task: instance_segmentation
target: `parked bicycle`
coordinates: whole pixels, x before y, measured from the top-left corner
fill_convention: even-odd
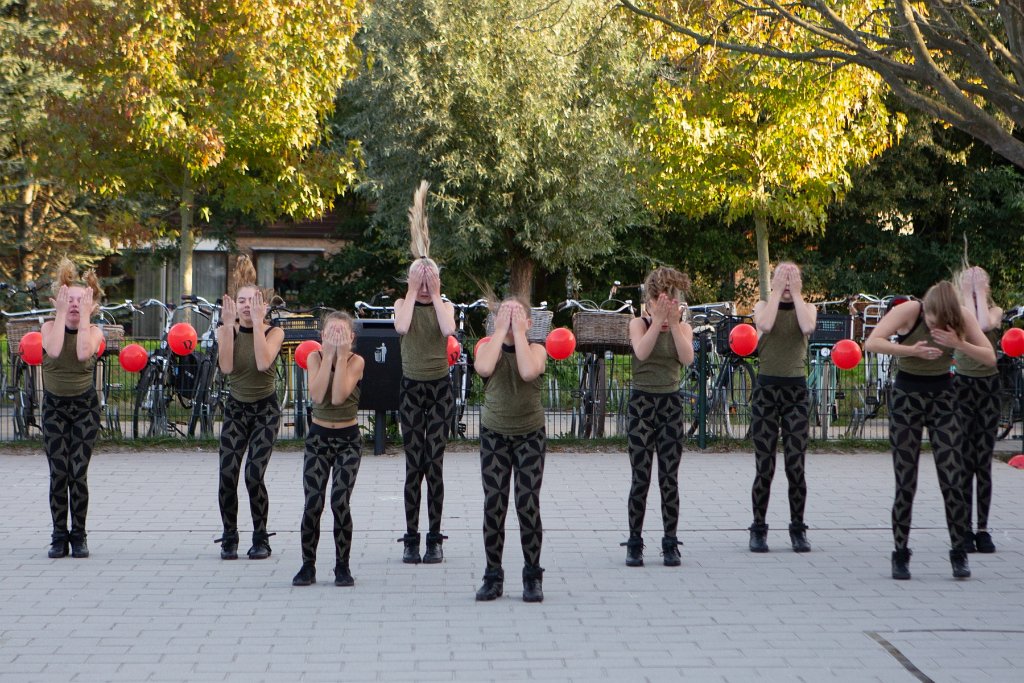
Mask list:
[[[221,321],[221,299],[212,303],[202,297],[190,296],[185,300],[197,306],[203,316],[208,318],[208,327],[199,337],[195,354],[198,364],[196,374],[196,383],[192,401],[192,409],[188,420],[187,431],[189,437],[213,438],[215,434],[215,424],[223,421],[224,404],[228,393],[226,378],[220,369],[216,331]]]
[[[736,324],[752,322],[750,316],[733,315],[731,303],[689,307],[694,334],[695,361],[685,372],[679,389],[684,402],[684,418],[690,423],[686,430],[689,436],[700,435],[701,425],[704,425],[704,435],[741,439],[749,438],[752,412],[752,396],[755,383],[755,373],[749,361],[733,352],[729,344],[729,333]]]
[[[10,370],[3,382],[6,394],[13,402],[13,430],[15,439],[30,439],[32,429],[41,430],[38,415],[43,390],[42,381],[42,374],[37,367],[25,363],[18,351],[21,339],[30,332],[40,331],[43,322],[53,319],[54,309],[40,307],[39,290],[32,282],[24,289],[18,289],[8,285],[4,288],[8,296],[25,295],[32,302],[30,310],[14,312],[0,311],[0,315],[5,319]]]
[[[836,342],[850,338],[852,333],[852,316],[848,311],[841,313],[829,312],[828,309],[841,306],[848,309],[850,303],[846,300],[820,302],[813,304],[819,309],[815,330],[810,336],[808,345],[809,369],[807,384],[809,403],[809,415],[812,425],[819,428],[819,435],[822,440],[828,440],[830,427],[839,417],[839,400],[844,397],[839,388],[839,373],[831,358],[831,350]]]
[[[613,403],[614,414],[622,417],[615,426],[619,434],[625,433],[625,407],[628,397],[622,396],[624,383],[620,383],[608,369],[615,353],[626,354],[632,352],[629,337],[629,321],[636,315],[631,301],[622,301],[609,298],[600,304],[587,300],[569,299],[559,304],[558,311],[574,310],[572,319],[573,329],[577,342],[577,388],[573,394],[574,402],[570,431],[573,435],[583,439],[604,437],[609,402]]]
[[[459,356],[455,363],[450,366],[449,373],[453,391],[453,406],[450,418],[449,431],[449,438],[466,438],[468,429],[464,419],[472,381],[472,366],[469,359],[465,326],[467,314],[471,311],[488,307],[487,300],[481,298],[469,304],[462,304],[451,302],[455,310],[456,316],[456,330],[455,337],[460,346]]]
[[[1000,413],[997,430],[997,438],[1001,440],[1010,436],[1016,423],[1024,422],[1024,357],[1014,358],[1001,354],[997,365],[999,370],[1000,382]],[[1010,327],[1019,326],[1024,319],[1024,306],[1019,306],[1006,312],[1003,319],[1004,324]]]
[[[119,438],[123,435],[120,407],[124,385],[115,379],[124,375],[113,370],[117,363],[116,359],[124,343],[125,329],[123,325],[117,322],[117,314],[138,312],[130,299],[123,303],[99,307],[99,326],[103,332],[105,347],[102,354],[97,357],[94,372],[94,382],[100,407],[100,425],[101,435],[108,438]]]
[[[312,423],[312,402],[309,397],[305,371],[295,362],[294,355],[296,348],[302,341],[311,340],[320,341],[320,323],[323,307],[318,305],[308,309],[290,309],[282,303],[270,307],[271,326],[283,328],[285,336],[277,366],[277,379],[278,397],[282,412],[284,425],[292,424],[295,438],[304,439]]]

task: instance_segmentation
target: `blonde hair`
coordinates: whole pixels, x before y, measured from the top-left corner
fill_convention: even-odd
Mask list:
[[[430,239],[428,221],[426,209],[426,199],[430,185],[426,180],[422,180],[413,194],[413,203],[408,210],[410,235],[410,248],[414,261],[409,267],[409,274],[419,263],[439,274],[439,267],[435,261],[430,258]]]
[[[257,275],[256,270],[252,261],[248,255],[242,254],[237,257],[230,279],[229,292],[232,296],[236,296],[240,290],[246,287],[257,287]]]
[[[967,289],[976,294],[984,293],[985,303],[989,309],[994,307],[995,303],[991,296],[989,275],[984,269],[978,266],[970,266],[966,266],[953,275],[953,280],[957,290],[962,296]],[[974,308],[974,302],[965,300],[964,303],[970,308]]]
[[[88,288],[92,290],[94,303],[89,315],[94,314],[98,309],[104,293],[95,270],[90,268],[80,278],[77,266],[66,256],[60,260],[53,282],[53,292],[56,296],[62,286]]]
[[[964,318],[960,299],[957,290],[951,282],[943,280],[929,288],[923,300],[923,312],[934,317],[938,328],[948,328],[953,330],[961,340],[966,336],[966,322]]]
[[[663,293],[671,298],[684,300],[689,293],[691,283],[687,274],[671,267],[663,266],[654,269],[646,278],[644,284],[644,294],[647,301],[655,301]]]

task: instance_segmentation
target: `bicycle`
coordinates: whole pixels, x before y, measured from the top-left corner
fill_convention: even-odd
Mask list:
[[[456,331],[454,335],[460,346],[459,356],[449,369],[449,375],[453,391],[453,405],[449,425],[449,438],[467,438],[467,425],[463,420],[468,403],[469,392],[472,382],[472,369],[466,344],[465,324],[467,313],[473,310],[488,307],[488,301],[481,298],[469,304],[462,304],[451,302],[456,312]]]
[[[174,322],[174,314],[180,311],[194,312],[205,316],[209,314],[198,304],[183,295],[183,303],[177,305],[153,299],[149,299],[137,305],[138,309],[158,308],[164,316],[164,323],[158,348],[152,352],[136,386],[132,423],[134,438],[165,436],[171,433],[186,436],[189,422],[191,417],[197,384],[198,362],[194,355],[178,356],[171,352],[167,339],[168,333]],[[175,398],[184,411],[173,411]]]
[[[1002,440],[1010,436],[1015,424],[1019,422],[1024,422],[1024,357],[1014,358],[1001,354],[997,364],[1000,378],[1000,413],[997,430],[997,439]],[[1024,319],[1024,306],[1019,306],[1009,311],[1004,314],[1003,323],[1012,327]]]
[[[9,285],[6,286],[8,296],[23,294],[27,295],[31,302],[30,310],[18,312],[0,311],[6,322],[9,361],[11,370],[4,382],[6,395],[13,401],[13,430],[15,439],[26,439],[31,437],[31,428],[41,429],[37,417],[43,391],[41,370],[25,362],[18,351],[21,339],[30,332],[39,331],[43,323],[54,318],[55,308],[41,308],[39,298],[39,288],[31,281],[25,289],[20,290]]]
[[[570,429],[572,434],[582,439],[604,437],[608,402],[611,397],[616,404],[616,413],[619,417],[616,427],[619,433],[624,433],[625,401],[617,389],[614,378],[607,371],[607,364],[613,360],[615,353],[629,353],[631,349],[629,337],[629,321],[636,315],[631,301],[621,301],[610,298],[598,305],[594,301],[569,299],[559,304],[558,311],[573,310],[573,328],[577,341],[576,351],[578,355],[577,388],[573,395],[575,400]],[[619,285],[616,281],[612,291]]]
[[[124,326],[116,323],[115,314],[122,311],[137,312],[131,299],[121,304],[101,306],[99,310],[100,321],[99,326],[104,334],[105,346],[103,353],[97,357],[94,372],[94,382],[100,407],[100,434],[109,438],[119,438],[122,434],[119,396],[125,385],[113,380],[114,374],[110,366],[112,362],[110,358],[119,354],[124,342]]]
[[[228,393],[226,378],[220,369],[216,331],[221,323],[221,302],[219,298],[214,304],[201,297],[193,295],[186,300],[196,305],[209,319],[208,327],[199,338],[197,346],[198,367],[196,375],[196,386],[187,428],[187,437],[192,438],[197,435],[201,438],[214,438],[216,421],[223,421],[224,403]]]
[[[831,358],[831,350],[836,342],[850,338],[852,333],[852,316],[848,313],[827,313],[828,308],[843,305],[848,307],[849,301],[845,300],[820,302],[813,304],[819,308],[815,330],[810,336],[808,345],[809,363],[809,372],[807,384],[811,424],[820,428],[820,437],[823,441],[828,439],[831,424],[839,419],[838,400],[844,397],[839,388],[839,373]]]
[[[291,412],[295,438],[300,439],[305,437],[312,423],[312,404],[308,395],[305,372],[294,360],[294,352],[299,343],[308,340],[320,341],[320,317],[323,307],[318,305],[310,309],[294,310],[282,305],[275,305],[270,308],[271,326],[284,329],[285,336],[276,370],[278,378],[278,397],[283,415]]]
[[[864,380],[861,405],[853,408],[851,412],[851,418],[846,431],[846,438],[859,438],[868,420],[877,418],[882,408],[888,406],[889,398],[895,378],[897,364],[894,358],[888,355],[864,351],[863,357]],[[894,306],[909,300],[909,297],[893,296],[880,297],[863,293],[859,293],[849,299],[849,308],[852,318],[852,338],[863,346],[864,342],[884,315]]]
[[[694,333],[695,362],[686,371],[680,384],[680,391],[685,410],[693,411],[683,416],[689,423],[686,434],[691,437],[696,434],[701,441],[706,435],[740,439],[749,439],[752,414],[752,396],[755,383],[755,375],[751,364],[743,357],[736,354],[731,350],[728,339],[731,330],[736,324],[752,322],[750,317],[721,312],[735,310],[728,302],[690,308]]]

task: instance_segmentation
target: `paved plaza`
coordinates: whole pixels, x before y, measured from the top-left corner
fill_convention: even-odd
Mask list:
[[[473,601],[483,571],[481,483],[475,452],[449,453],[446,459],[445,563],[433,566],[401,564],[403,459],[399,455],[364,456],[352,503],[355,529],[352,563],[355,588],[335,588],[329,512],[324,521],[316,586],[295,589],[290,580],[300,566],[301,452],[275,452],[268,473],[274,555],[267,561],[221,561],[214,542],[220,530],[216,498],[217,453],[192,449],[169,452],[97,453],[90,468],[90,559],[48,560],[47,464],[39,452],[0,453],[0,681],[591,681],[1020,681],[1024,672],[1024,472],[996,462],[992,523],[996,555],[970,555],[973,579],[952,580],[942,507],[930,454],[924,454],[911,541],[913,581],[897,583],[890,578],[892,467],[888,453],[809,454],[807,520],[814,552],[801,556],[788,549],[785,477],[779,464],[769,515],[771,553],[757,556],[746,551],[753,459],[746,453],[685,453],[681,471],[683,567],[667,568],[660,563],[660,500],[654,485],[648,502],[646,568],[628,568],[623,565],[629,467],[624,453],[549,453],[543,491],[545,601],[540,605],[521,602],[521,558],[514,512],[509,515],[505,558],[506,596],[491,604]],[[250,528],[244,485],[241,489],[243,553]]]

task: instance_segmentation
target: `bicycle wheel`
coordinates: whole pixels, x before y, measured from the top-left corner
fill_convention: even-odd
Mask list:
[[[449,415],[448,436],[449,440],[456,438],[464,438],[466,433],[466,426],[462,422],[466,405],[466,398],[468,391],[468,369],[463,360],[451,366],[450,377],[453,398],[451,411]]]
[[[34,423],[35,401],[35,380],[33,368],[17,359],[12,373],[13,381],[13,408],[14,436],[18,439],[29,439],[29,427]]]
[[[144,369],[137,386],[133,414],[133,437],[137,439],[145,437],[164,436],[168,432],[165,378],[163,368],[153,363]]]
[[[594,398],[590,416],[591,428],[591,438],[603,438],[605,431],[605,419],[608,397],[608,387],[606,379],[606,365],[603,355],[595,354],[594,371],[592,375],[591,394]]]
[[[1004,440],[1011,434],[1014,424],[1022,419],[1024,410],[1024,379],[1021,367],[1014,363],[1001,369],[999,400],[1000,404],[1000,412],[997,427],[997,440]]]
[[[187,426],[187,434],[188,438],[194,438],[198,433],[202,436],[202,418],[207,406],[207,400],[213,367],[213,364],[209,358],[204,358],[200,363],[197,378],[195,395]]]
[[[311,410],[308,405],[305,381],[305,371],[296,364],[292,364],[293,384],[294,431],[296,439],[304,439],[311,423]]]
[[[723,380],[724,397],[726,401],[724,413],[724,424],[728,435],[735,439],[748,439],[750,435],[752,414],[752,398],[755,381],[753,370],[749,364],[741,358],[733,358],[727,364],[726,369],[719,375]]]

